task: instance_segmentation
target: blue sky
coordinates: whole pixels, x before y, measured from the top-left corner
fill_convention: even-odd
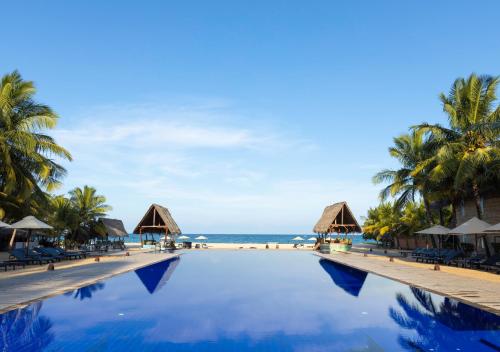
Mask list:
[[[500,52],[499,1],[426,1],[106,1],[20,1],[3,3],[0,67],[2,74],[17,68],[26,79],[35,81],[39,91],[37,99],[52,106],[62,118],[53,135],[74,154],[74,162],[66,165],[69,172],[62,192],[85,183],[96,187],[114,208],[111,216],[123,219],[130,230],[152,201],[168,206],[184,233],[308,233],[326,205],[346,199],[358,218],[365,214],[368,207],[376,204],[379,187],[371,184],[373,174],[383,168],[398,166],[386,154],[393,137],[407,131],[408,126],[424,121],[445,122],[437,97],[440,92],[447,91],[455,78],[473,73],[499,74]]]

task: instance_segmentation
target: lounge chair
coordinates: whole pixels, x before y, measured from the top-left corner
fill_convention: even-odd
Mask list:
[[[490,257],[480,264],[480,269],[484,269],[488,271],[492,270],[498,273],[500,272],[500,254],[497,254]]]
[[[66,251],[61,248],[57,247],[55,247],[54,250],[56,250],[59,254],[69,258],[72,259],[82,259],[87,257],[87,252],[85,251],[80,250],[76,251]]]
[[[33,251],[29,251],[27,256],[24,249],[14,249],[9,253],[11,258],[15,258],[16,261],[23,262],[27,264],[36,263],[40,264],[52,262],[52,260],[43,258],[43,257],[37,254],[32,254]]]
[[[9,268],[7,267],[12,266],[13,270],[15,270],[16,266],[22,266],[24,269],[26,265],[26,263],[21,261],[15,260],[7,260],[9,261],[0,262],[0,268],[4,268],[5,272]]]
[[[39,254],[43,257],[56,261],[60,261],[66,258],[62,256],[59,253],[51,251],[50,250],[49,248],[41,247],[36,247],[33,251]]]

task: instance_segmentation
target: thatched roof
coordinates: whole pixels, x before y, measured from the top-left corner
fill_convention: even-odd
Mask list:
[[[152,204],[144,216],[134,230],[133,234],[146,233],[165,233],[170,234],[177,235],[181,234],[181,231],[176,223],[172,217],[169,211],[166,207],[161,206],[157,204]]]
[[[128,234],[126,230],[122,221],[117,219],[101,218],[98,220],[105,226],[106,230],[106,235],[110,237],[124,237],[128,236]]]
[[[324,234],[336,232],[345,233],[358,232],[362,231],[353,214],[349,208],[346,202],[339,202],[326,207],[321,217],[314,227],[313,232],[320,234]]]

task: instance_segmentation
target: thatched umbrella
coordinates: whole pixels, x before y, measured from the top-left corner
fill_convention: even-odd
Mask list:
[[[28,233],[27,238],[25,252],[28,253],[30,239],[32,234],[32,230],[42,230],[53,229],[53,227],[39,220],[33,216],[26,216],[21,220],[11,225],[11,228],[18,229],[27,230]]]

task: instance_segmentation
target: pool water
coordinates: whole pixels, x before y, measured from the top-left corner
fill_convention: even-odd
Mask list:
[[[184,254],[179,258],[163,262],[58,296],[0,315],[0,351],[296,351],[500,351],[500,317],[444,297],[321,259],[309,252],[276,251],[193,251]]]

